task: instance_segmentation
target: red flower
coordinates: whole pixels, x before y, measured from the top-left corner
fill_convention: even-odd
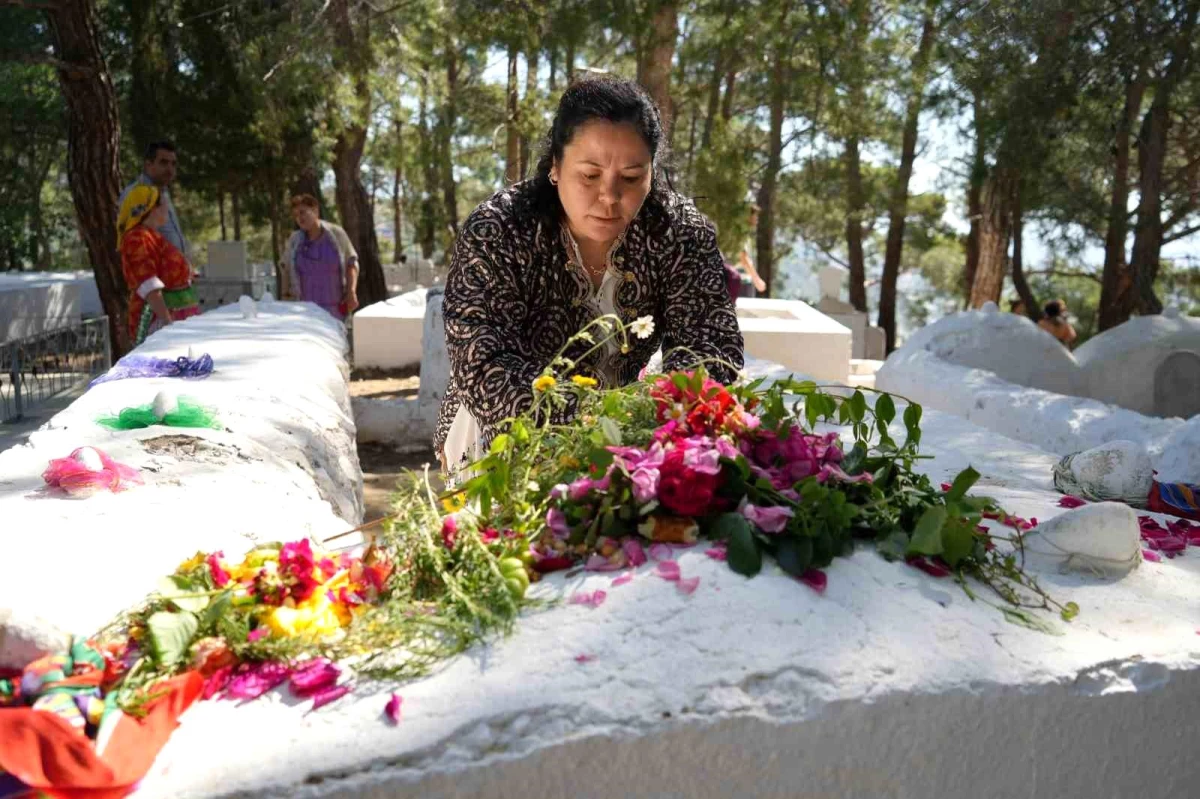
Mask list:
[[[214,584],[217,588],[224,588],[230,581],[230,576],[220,563],[224,556],[222,551],[218,551],[211,554],[205,559],[210,571],[211,576]]]
[[[684,465],[684,451],[678,447],[668,453],[660,469],[660,478],[658,492],[659,499],[665,508],[683,516],[700,516],[709,510],[720,482],[720,474],[712,475],[700,473]]]

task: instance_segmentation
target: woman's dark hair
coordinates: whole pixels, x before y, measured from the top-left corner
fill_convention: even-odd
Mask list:
[[[1063,310],[1062,303],[1058,300],[1053,300],[1046,303],[1043,308],[1044,315],[1051,319],[1056,319],[1062,314]]]
[[[542,153],[531,179],[534,211],[542,220],[546,229],[557,236],[557,227],[564,212],[556,188],[550,181],[551,168],[556,161],[561,163],[565,146],[570,143],[578,129],[588,122],[599,120],[617,124],[631,124],[644,140],[652,156],[652,179],[650,191],[642,210],[663,211],[671,188],[664,169],[668,158],[668,147],[659,112],[652,99],[640,85],[633,81],[612,76],[598,75],[583,78],[570,85],[560,99],[551,127],[544,141]]]

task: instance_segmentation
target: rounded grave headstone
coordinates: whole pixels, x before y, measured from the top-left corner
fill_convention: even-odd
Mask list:
[[[1187,419],[1200,413],[1200,354],[1184,350],[1170,353],[1156,369],[1154,377],[1154,407],[1156,415],[1164,417],[1179,417]]]

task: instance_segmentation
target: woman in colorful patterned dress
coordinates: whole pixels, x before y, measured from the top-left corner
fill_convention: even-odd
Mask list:
[[[124,198],[118,220],[118,247],[120,251],[124,276],[131,293],[129,304],[129,330],[135,346],[142,343],[147,336],[164,326],[200,313],[197,297],[191,286],[192,269],[185,257],[156,230],[166,223],[167,207],[162,203],[158,189],[151,185],[134,185]]]
[[[443,308],[451,377],[439,415],[435,447],[450,472],[480,457],[502,421],[530,408],[533,382],[574,334],[601,314],[616,314],[627,324],[649,315],[654,330],[644,338],[632,337],[626,352],[614,343],[580,361],[589,345],[579,341],[565,355],[578,364],[575,370],[609,388],[632,383],[661,345],[666,371],[689,368],[703,360],[713,378],[729,383],[743,364],[743,342],[733,304],[726,289],[724,266],[713,226],[690,201],[670,190],[663,168],[666,142],[658,111],[645,91],[633,81],[598,76],[574,83],[562,96],[534,177],[493,194],[468,217],[458,236],[447,279]],[[569,407],[552,421],[561,422],[575,415]]]

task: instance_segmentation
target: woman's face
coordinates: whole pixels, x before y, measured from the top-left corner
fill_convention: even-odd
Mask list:
[[[318,223],[319,218],[319,214],[317,210],[305,205],[298,205],[293,208],[293,216],[294,220],[299,227],[307,232],[312,231]]]
[[[551,170],[572,234],[578,239],[607,244],[616,239],[634,218],[650,191],[652,175],[652,157],[646,142],[631,124],[594,120],[579,127],[570,142],[565,146],[561,162],[554,164]]]

